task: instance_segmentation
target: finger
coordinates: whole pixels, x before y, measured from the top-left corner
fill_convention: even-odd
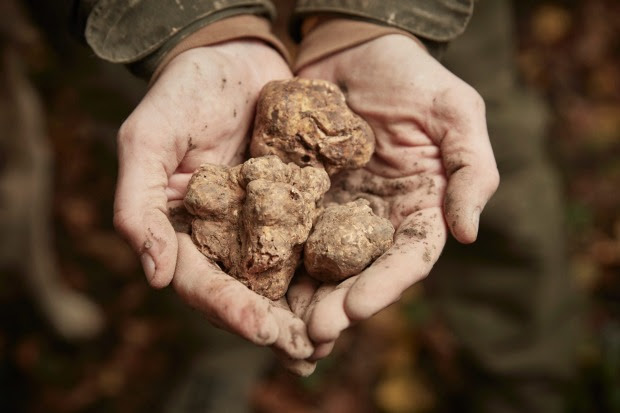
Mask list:
[[[308,334],[311,340],[315,343],[328,343],[334,341],[339,337],[340,333],[351,325],[351,321],[345,311],[344,304],[345,298],[351,285],[355,283],[357,276],[348,279],[337,285],[324,285],[318,289],[306,313],[306,321],[308,328]]]
[[[317,361],[327,357],[332,351],[335,345],[335,341],[330,341],[332,342],[323,343],[316,346],[314,352],[308,359],[308,361]]]
[[[193,174],[191,173],[179,173],[177,172],[170,177],[168,181],[168,185],[166,188],[166,195],[168,200],[183,200],[187,192],[187,188],[190,180]]]
[[[305,319],[306,312],[318,287],[319,283],[317,281],[306,275],[296,275],[293,280],[287,291],[287,301],[293,313],[302,319]]]
[[[288,329],[287,325],[278,325],[287,321],[275,316],[270,301],[256,294],[239,282],[223,272],[198,251],[187,234],[177,234],[179,246],[177,265],[172,284],[179,295],[190,305],[203,313],[209,320],[227,330],[241,336],[258,345],[272,345],[279,339],[280,329]]]
[[[273,315],[279,327],[278,336],[273,346],[281,350],[289,357],[293,359],[305,359],[311,356],[314,352],[314,348],[307,334],[306,324],[298,317],[293,314],[288,306],[286,299],[283,298],[278,301],[274,302],[273,311]]]
[[[165,191],[168,181],[168,173],[164,165],[170,160],[162,158],[164,151],[149,150],[149,144],[141,145],[135,131],[124,126],[119,134],[119,172],[114,205],[114,223],[117,230],[124,236],[135,251],[139,254],[147,279],[152,286],[160,288],[169,284],[174,273],[177,251],[177,239],[173,228],[167,219],[167,199]]]
[[[435,112],[441,125],[441,140],[440,144],[445,172],[448,178],[448,183],[444,200],[444,208],[446,220],[455,238],[462,243],[472,243],[477,237],[480,213],[499,185],[499,175],[490,142],[486,125],[484,101],[471,87],[460,85],[443,94],[441,99],[436,99]]]
[[[399,299],[403,292],[410,286],[424,278],[430,271],[442,251],[446,238],[446,230],[440,207],[436,207],[417,212],[406,219],[396,232],[393,246],[369,267],[361,273],[346,295],[343,306],[347,316],[352,322],[368,318]],[[319,308],[320,304],[315,308],[315,312],[327,310]]]
[[[298,376],[304,377],[308,377],[315,371],[317,362],[313,361],[293,359],[277,351],[275,352],[282,366],[289,372]]]
[[[445,218],[450,228],[452,235],[460,242],[465,244],[474,242],[477,238],[480,216],[483,209],[496,190],[499,183],[499,175],[495,172],[491,172],[480,165],[476,166],[463,165],[449,176],[444,203]]]

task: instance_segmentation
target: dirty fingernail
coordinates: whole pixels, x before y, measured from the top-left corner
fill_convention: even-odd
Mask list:
[[[288,371],[301,377],[307,377],[311,375],[315,371],[316,367],[316,362],[312,362],[304,360],[293,360],[285,364],[285,367]]]
[[[152,281],[156,270],[154,261],[152,257],[147,253],[143,253],[140,258],[142,265],[143,269],[148,280],[150,282]]]

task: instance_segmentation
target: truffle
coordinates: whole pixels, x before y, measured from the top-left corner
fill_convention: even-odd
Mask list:
[[[275,301],[284,295],[301,257],[301,252],[317,213],[317,203],[329,187],[329,178],[324,170],[316,168],[301,168],[294,164],[285,164],[274,155],[249,160],[242,165],[231,167],[208,164],[202,165],[191,178],[184,202],[188,211],[196,217],[192,222],[192,239],[202,253],[220,266],[223,271],[236,278],[254,291]]]
[[[264,86],[260,93],[250,151],[251,156],[256,157],[271,154],[276,155],[285,162],[292,162],[300,166],[324,167],[330,176],[344,169],[353,169],[362,167],[369,161],[374,151],[374,135],[369,125],[361,118],[350,110],[346,103],[345,97],[338,87],[329,81],[295,78],[288,80],[272,81]]]
[[[374,214],[367,201],[362,199],[340,205],[336,204],[328,205],[318,219],[304,247],[304,265],[309,275],[318,280],[326,282],[339,282],[362,271],[392,245],[395,230],[390,221]]]

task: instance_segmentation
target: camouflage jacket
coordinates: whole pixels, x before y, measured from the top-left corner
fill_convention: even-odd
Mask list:
[[[229,17],[242,14],[260,15],[273,19],[276,11],[270,0],[74,0],[72,24],[99,57],[111,62],[129,64],[141,61],[154,54],[161,55],[191,33],[213,22]],[[323,13],[336,14],[396,27],[407,31],[430,43],[443,43],[455,38],[464,30],[472,13],[474,0],[297,0],[291,27],[294,35],[299,21],[307,16]]]

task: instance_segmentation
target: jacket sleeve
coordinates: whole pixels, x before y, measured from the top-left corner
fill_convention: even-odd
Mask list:
[[[143,73],[152,72],[158,63],[169,50],[188,36],[213,22],[239,15],[252,15],[268,17],[272,20],[275,16],[275,9],[269,0],[75,0],[73,4],[71,23],[74,32],[81,36],[97,56],[110,62],[127,64],[134,72]]]
[[[474,0],[298,0],[295,10],[294,17],[295,22],[291,25],[293,37],[299,39],[300,35],[298,22],[311,15],[328,14],[374,22],[404,30],[424,40],[433,43],[443,43],[452,40],[463,32],[472,14]]]

